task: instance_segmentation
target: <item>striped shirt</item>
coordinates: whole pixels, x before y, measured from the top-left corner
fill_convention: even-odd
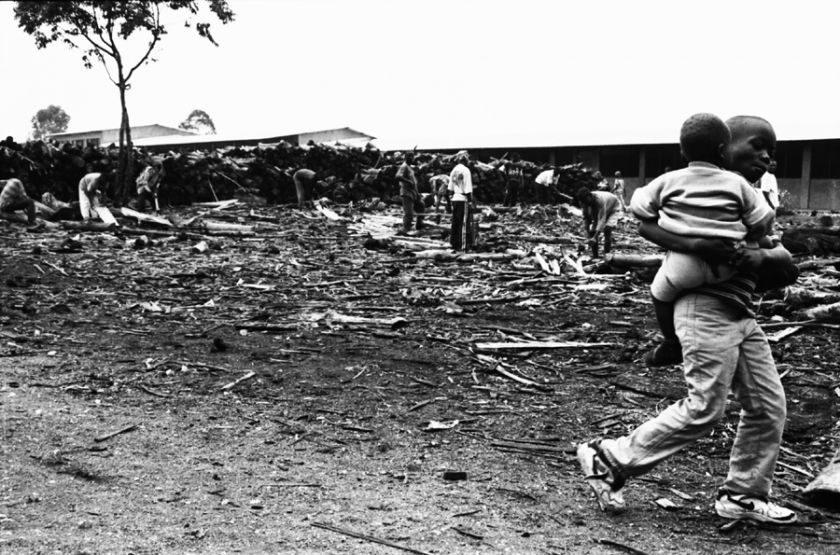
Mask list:
[[[0,193],[0,210],[16,205],[20,202],[29,198],[21,181],[15,178],[10,178],[12,179],[5,180],[5,184]]]
[[[714,284],[704,285],[690,290],[691,293],[696,293],[715,297],[722,300],[727,304],[735,308],[744,315],[751,317],[755,317],[756,300],[757,298],[756,291],[758,275],[754,273],[737,273],[725,282]]]
[[[691,162],[687,168],[663,174],[647,185],[635,191],[631,200],[630,209],[640,220],[657,220],[661,228],[676,235],[742,240],[748,232],[768,225],[773,217],[773,211],[755,189],[741,176],[704,162]]]

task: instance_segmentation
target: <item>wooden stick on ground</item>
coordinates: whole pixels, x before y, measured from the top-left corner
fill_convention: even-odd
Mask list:
[[[572,348],[585,348],[606,347],[614,345],[613,343],[602,342],[598,343],[574,342],[542,341],[525,341],[521,342],[498,342],[476,343],[475,348],[479,350],[522,350],[545,349]]]
[[[379,544],[384,545],[408,552],[420,555],[431,555],[430,553],[395,543],[390,541],[377,538],[327,524],[318,522],[314,522],[310,524],[315,527],[324,529],[352,537]]]
[[[221,387],[221,391],[223,391],[231,389],[240,383],[252,378],[257,374],[253,371],[246,374],[227,384]]]
[[[111,433],[101,436],[94,438],[94,442],[103,442],[116,436],[133,431],[137,428],[137,425],[131,425]]]

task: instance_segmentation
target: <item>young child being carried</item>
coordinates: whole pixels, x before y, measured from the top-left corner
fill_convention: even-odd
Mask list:
[[[774,211],[742,175],[722,169],[731,137],[729,127],[717,116],[707,113],[691,115],[683,124],[680,133],[681,153],[688,162],[688,167],[661,175],[647,185],[636,190],[631,200],[630,210],[641,221],[657,221],[661,228],[676,235],[723,239],[750,248],[756,248],[758,239],[767,235],[772,227]],[[654,279],[651,288],[656,317],[665,339],[645,360],[650,367],[681,362],[682,351],[674,331],[674,302],[684,291],[706,284],[720,283],[732,277],[735,271],[730,264],[711,265],[697,255],[669,251]]]

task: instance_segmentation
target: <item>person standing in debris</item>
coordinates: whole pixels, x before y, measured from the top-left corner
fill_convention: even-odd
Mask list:
[[[593,192],[586,187],[580,187],[575,196],[582,208],[584,232],[587,237],[593,257],[599,257],[599,237],[603,232],[604,240],[604,254],[609,253],[612,245],[612,231],[618,224],[619,202],[615,195],[607,191],[598,190]]]
[[[11,178],[7,180],[0,180],[0,185],[2,185],[2,191],[0,191],[0,213],[9,215],[19,210],[25,211],[28,225],[33,226],[37,225],[35,201],[28,196],[21,180],[16,178]]]
[[[524,186],[524,176],[523,165],[521,161],[521,156],[517,153],[513,153],[510,161],[505,164],[501,169],[505,176],[505,195],[503,205],[507,207],[514,207],[519,201],[520,195]]]
[[[158,190],[165,173],[161,159],[155,156],[149,164],[145,167],[136,180],[138,198],[136,202],[136,209],[141,212],[145,212],[147,204],[151,206],[157,214],[159,209],[158,198]]]
[[[658,225],[667,231],[680,235],[722,239],[736,243],[744,240],[754,243],[770,231],[775,213],[755,190],[741,175],[722,169],[731,140],[731,133],[727,125],[714,114],[700,113],[691,116],[683,123],[680,133],[681,154],[688,161],[688,167],[661,175],[647,185],[636,190],[631,200],[630,211],[641,221],[658,221]],[[667,253],[651,285],[651,292],[657,320],[666,337],[673,337],[674,302],[684,291],[704,284],[721,282],[733,276],[736,269],[729,264],[711,265],[699,256],[673,251]],[[651,366],[659,366],[679,361],[680,344],[665,342],[645,360]]]
[[[412,165],[414,158],[413,152],[406,152],[403,159],[403,162],[398,169],[396,174],[396,178],[400,185],[400,194],[403,206],[403,226],[402,233],[408,233],[411,229],[417,213],[417,218],[416,227],[418,231],[423,228],[423,218],[424,206],[421,201],[420,194],[417,185],[417,180],[415,171]]]
[[[767,170],[760,180],[759,185],[759,189],[773,210],[777,210],[780,205],[780,198],[778,182],[775,173],[777,168],[777,164],[776,160],[771,160]]]
[[[624,436],[615,439],[595,440],[579,444],[577,450],[578,461],[601,509],[610,512],[622,512],[625,507],[622,489],[627,479],[646,473],[659,463],[709,432],[724,414],[730,388],[742,407],[729,461],[729,472],[715,500],[715,511],[722,518],[788,525],[797,521],[797,513],[768,500],[786,418],[785,393],[766,337],[755,321],[754,298],[756,290],[787,285],[795,281],[798,271],[789,252],[772,237],[764,237],[757,249],[734,248],[719,239],[696,238],[670,233],[651,220],[639,226],[642,236],[672,251],[690,252],[721,260],[732,259],[739,272],[723,284],[706,285],[687,292],[676,301],[675,326],[682,346],[683,372],[688,388],[687,396]],[[737,116],[727,121],[732,137],[726,158],[730,170],[737,171],[750,182],[759,180],[775,151],[776,138],[772,126],[764,119],[752,116]]]
[[[80,180],[78,189],[79,195],[79,207],[83,221],[88,221],[93,218],[100,217],[97,211],[101,206],[100,200],[102,192],[106,185],[107,175],[100,172],[89,172]]]
[[[555,173],[556,175],[556,169],[549,167],[538,174],[535,180],[536,202],[539,204],[548,204],[551,200],[551,188],[556,182]]]
[[[452,213],[450,243],[454,251],[467,250],[472,247],[474,239],[472,231],[472,214],[475,208],[473,197],[472,175],[468,166],[469,162],[469,157],[466,151],[461,151],[455,159],[457,163],[450,173],[448,189],[451,193]]]
[[[613,194],[615,194],[619,201],[622,212],[626,212],[627,208],[625,200],[625,183],[622,177],[622,173],[620,171],[616,171],[614,175],[614,180],[613,184],[612,189]]]

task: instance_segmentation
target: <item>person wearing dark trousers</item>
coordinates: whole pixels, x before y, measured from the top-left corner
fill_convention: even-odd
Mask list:
[[[450,173],[449,190],[452,194],[452,217],[450,243],[454,251],[468,250],[472,245],[474,241],[472,234],[472,213],[475,207],[473,197],[472,176],[468,167],[469,159],[467,153],[463,152],[456,158],[457,164]]]

